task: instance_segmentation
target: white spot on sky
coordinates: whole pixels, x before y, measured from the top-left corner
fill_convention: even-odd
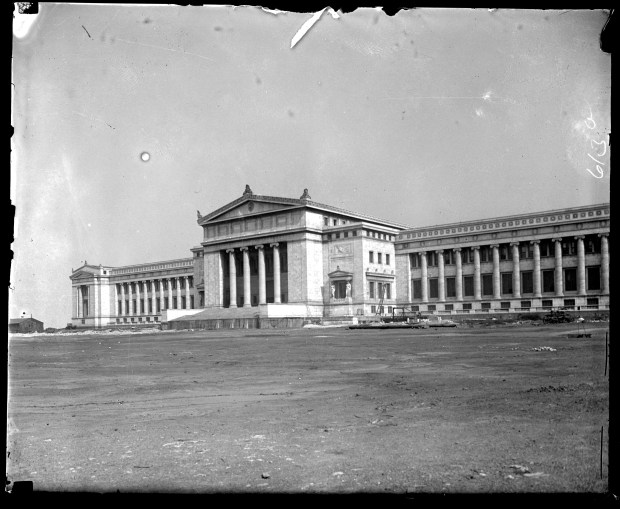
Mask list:
[[[483,96],[482,99],[486,101],[491,102],[491,96],[492,92],[491,91],[487,91]]]
[[[478,108],[475,111],[476,115],[479,117],[483,117],[484,115],[484,113],[482,109]]]
[[[147,152],[143,152],[140,156],[141,160],[145,162],[149,161],[150,159],[150,154]]]
[[[91,227],[91,223],[88,223],[87,226],[90,227]]]

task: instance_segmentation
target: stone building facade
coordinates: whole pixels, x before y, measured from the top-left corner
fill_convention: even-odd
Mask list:
[[[190,249],[192,256],[182,259],[120,267],[86,264],[72,272],[74,326],[97,327],[156,324],[161,322],[222,320],[242,326],[250,320],[307,319],[338,319],[391,313],[394,306],[428,313],[519,312],[560,307],[579,309],[609,309],[609,204],[420,228],[413,228],[312,201],[306,189],[299,199],[257,195],[247,186],[241,197],[206,215],[197,214],[197,223],[202,229],[202,243]]]

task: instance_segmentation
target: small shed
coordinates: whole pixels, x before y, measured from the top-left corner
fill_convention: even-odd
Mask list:
[[[25,317],[27,318],[9,319],[8,333],[21,333],[44,332],[44,324],[40,321],[31,317]]]

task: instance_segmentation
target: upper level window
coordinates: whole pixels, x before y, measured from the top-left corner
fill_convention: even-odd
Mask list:
[[[324,219],[324,224],[325,226],[329,226],[329,218],[327,217],[322,218]]]
[[[374,253],[373,251],[369,251],[369,263],[374,263]]]
[[[390,254],[386,254],[386,265],[390,265]]]
[[[571,256],[576,254],[576,240],[572,239],[573,240],[564,240],[561,242],[562,246],[562,255],[565,256]]]
[[[380,253],[377,253],[377,262],[378,264],[382,264],[382,253],[378,252]]]

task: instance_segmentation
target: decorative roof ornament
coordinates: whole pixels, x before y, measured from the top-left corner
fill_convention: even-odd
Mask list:
[[[245,188],[245,192],[244,190],[243,196],[250,195],[254,194],[253,193],[249,185],[246,185]]]
[[[311,200],[311,198],[308,192],[308,190],[309,189],[305,188],[303,193],[301,197],[299,198],[302,200]]]
[[[197,212],[197,218],[199,222],[202,218],[202,216],[200,212],[199,211],[198,209]]]

